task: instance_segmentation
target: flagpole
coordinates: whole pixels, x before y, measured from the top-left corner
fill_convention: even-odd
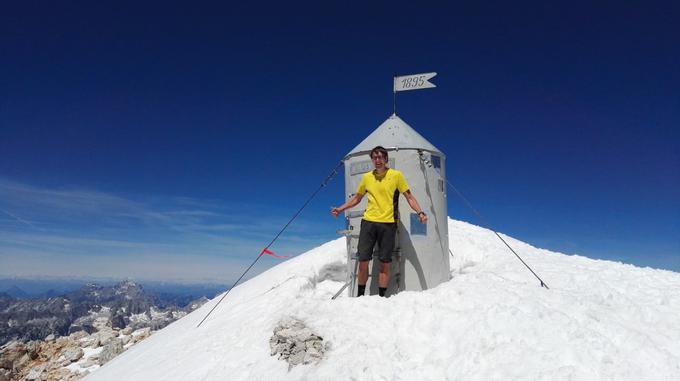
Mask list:
[[[393,113],[396,117],[396,78],[397,77],[396,72],[393,76]]]

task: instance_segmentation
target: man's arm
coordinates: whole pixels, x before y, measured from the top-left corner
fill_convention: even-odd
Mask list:
[[[423,212],[418,202],[409,189],[407,191],[403,193],[407,201],[410,206],[418,215],[421,223],[424,224],[426,223],[428,219],[427,215]]]
[[[335,207],[331,209],[331,214],[336,217],[345,210],[353,207],[360,203],[364,195],[359,193],[357,193],[345,203],[339,207]]]

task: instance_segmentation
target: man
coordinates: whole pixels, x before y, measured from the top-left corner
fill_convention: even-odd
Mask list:
[[[428,218],[411,192],[403,174],[399,171],[387,167],[388,159],[387,150],[381,146],[377,146],[369,153],[375,170],[363,175],[355,195],[343,205],[331,209],[331,214],[336,217],[342,212],[359,204],[365,194],[368,194],[368,203],[362,219],[358,247],[359,260],[358,275],[358,296],[364,296],[368,275],[368,264],[373,254],[373,248],[377,241],[379,247],[379,259],[381,263],[379,278],[379,294],[384,297],[389,281],[389,273],[397,226],[395,215],[399,212],[394,210],[399,193],[403,193],[411,208],[418,214],[421,223],[425,224]]]

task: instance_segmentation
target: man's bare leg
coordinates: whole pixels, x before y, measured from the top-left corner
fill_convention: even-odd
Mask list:
[[[390,263],[387,263],[381,262],[381,265],[379,277],[379,287],[383,288],[387,288],[389,281],[389,279]]]
[[[368,269],[369,261],[360,261],[359,263],[358,276],[358,284],[361,285],[366,285],[366,284],[368,280],[369,273]]]
[[[369,261],[361,261],[359,262],[357,278],[358,280],[358,285],[361,289],[362,285],[365,289],[368,279],[369,273],[368,269]],[[360,291],[359,296],[361,296],[361,292]]]

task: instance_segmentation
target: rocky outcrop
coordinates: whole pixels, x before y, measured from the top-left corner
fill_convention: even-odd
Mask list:
[[[115,339],[105,345],[99,356],[98,363],[102,365],[111,360],[124,351],[124,346],[121,340]]]
[[[301,321],[291,318],[286,318],[281,321],[273,331],[273,335],[270,340],[271,356],[278,356],[278,359],[284,360],[289,363],[289,369],[300,364],[311,364],[318,363],[322,359],[327,347],[323,342],[323,338],[316,334]]]
[[[62,353],[63,361],[64,366],[69,365],[70,363],[78,361],[79,359],[83,357],[84,353],[83,349],[79,347],[71,346],[73,347],[66,347]]]
[[[18,341],[13,341],[0,348],[0,381],[57,380],[71,381],[80,379],[127,349],[151,335],[152,331],[148,328],[133,331],[129,329],[119,330],[109,328],[89,335],[83,331],[76,332],[70,335],[56,338],[52,336],[43,341],[32,341],[25,343]]]

